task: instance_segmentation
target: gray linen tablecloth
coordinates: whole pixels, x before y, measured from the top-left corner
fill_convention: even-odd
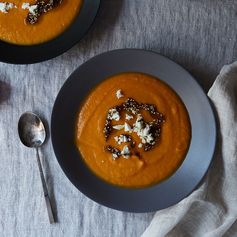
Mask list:
[[[36,111],[49,122],[54,100],[60,88],[72,71],[89,58],[95,55],[112,49],[128,47],[151,49],[171,58],[182,65],[194,75],[207,92],[222,66],[234,60],[237,55],[237,43],[236,39],[237,27],[237,0],[102,0],[100,11],[92,28],[83,40],[73,48],[61,56],[49,61],[32,65],[11,65],[0,63],[0,202],[0,236],[6,237],[43,236],[71,236],[140,236],[149,224],[155,213],[141,214],[134,214],[115,211],[99,205],[88,199],[75,188],[64,175],[55,158],[50,140],[45,145],[41,151],[44,169],[54,208],[57,214],[58,223],[52,226],[49,225],[35,157],[35,152],[22,146],[17,136],[17,123],[19,115],[28,110]]]

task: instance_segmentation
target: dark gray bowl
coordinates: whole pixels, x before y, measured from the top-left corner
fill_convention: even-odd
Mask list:
[[[63,53],[68,50],[78,42],[84,35],[90,27],[93,22],[95,18],[100,4],[100,0],[84,0],[81,8],[79,13],[71,25],[61,34],[57,37],[51,40],[44,43],[34,45],[26,46],[16,45],[4,42],[0,40],[0,61],[8,63],[19,64],[28,64],[35,63],[47,60],[55,57]]]
[[[144,50],[128,49],[112,51],[99,55],[91,59],[79,67],[69,78],[63,86],[60,91],[55,102],[51,119],[51,125],[52,141],[55,153],[59,163],[66,175],[70,180],[80,191],[93,200],[103,205],[119,210],[131,212],[145,212],[154,211],[168,207],[178,202],[192,192],[203,177],[209,167],[214,151],[216,139],[216,125],[214,115],[208,99],[204,92],[190,74],[178,65],[170,60],[156,53]],[[82,160],[74,142],[76,117],[81,103],[90,90],[104,79],[115,74],[130,71],[147,73],[161,79],[171,86],[178,94],[181,98],[186,106],[190,117],[192,128],[192,138],[189,150],[184,161],[178,170],[169,178],[161,183],[148,188],[134,189],[129,189],[117,187],[109,184],[100,179],[91,172]]]

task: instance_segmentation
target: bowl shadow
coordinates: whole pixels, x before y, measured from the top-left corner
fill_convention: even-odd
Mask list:
[[[1,104],[9,99],[11,94],[11,88],[10,84],[7,83],[3,81],[0,81],[0,104]]]
[[[77,50],[84,51],[88,51],[86,50],[90,47],[92,40],[94,45],[98,45],[101,41],[103,37],[107,32],[108,34],[108,28],[110,28],[114,26],[121,12],[124,2],[124,0],[113,1],[109,0],[101,0],[100,7],[94,22],[89,31],[88,32],[79,43],[75,46]]]

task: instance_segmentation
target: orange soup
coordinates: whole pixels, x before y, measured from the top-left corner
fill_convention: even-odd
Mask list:
[[[0,0],[0,40],[15,44],[22,45],[31,45],[41,43],[52,39],[56,37],[60,34],[71,24],[75,17],[78,13],[81,7],[83,0],[60,0],[54,1],[50,0],[43,1],[33,0],[20,0],[2,1]],[[50,3],[51,1],[56,4],[51,5],[47,5],[43,6],[41,2]]]
[[[185,157],[190,144],[191,134],[191,129],[189,117],[186,109],[183,103],[177,94],[166,84],[160,80],[151,76],[140,73],[123,73],[107,79],[100,83],[88,96],[80,109],[76,126],[76,143],[84,161],[94,173],[106,181],[115,185],[132,188],[148,186],[162,181],[174,173],[181,164]]]

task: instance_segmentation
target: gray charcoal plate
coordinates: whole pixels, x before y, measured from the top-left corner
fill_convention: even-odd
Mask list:
[[[165,57],[153,52],[149,51],[134,49],[122,49],[104,53],[93,58],[88,61],[75,70],[62,87],[57,97],[52,111],[51,124],[52,141],[55,154],[59,163],[65,174],[74,185],[85,195],[98,203],[114,209],[130,212],[148,212],[166,208],[180,201],[192,192],[204,176],[207,171],[212,159],[215,147],[216,139],[216,124],[214,114],[208,98],[201,88],[191,75],[185,70],[174,62]],[[92,173],[82,160],[74,142],[76,119],[80,105],[90,90],[107,77],[120,73],[129,71],[146,73],[152,75],[161,79],[173,88],[181,98],[185,105],[189,114],[192,128],[192,137],[190,146],[188,152],[184,161],[177,171],[170,177],[164,181],[151,187],[136,189],[130,189],[118,187],[105,182]]]

